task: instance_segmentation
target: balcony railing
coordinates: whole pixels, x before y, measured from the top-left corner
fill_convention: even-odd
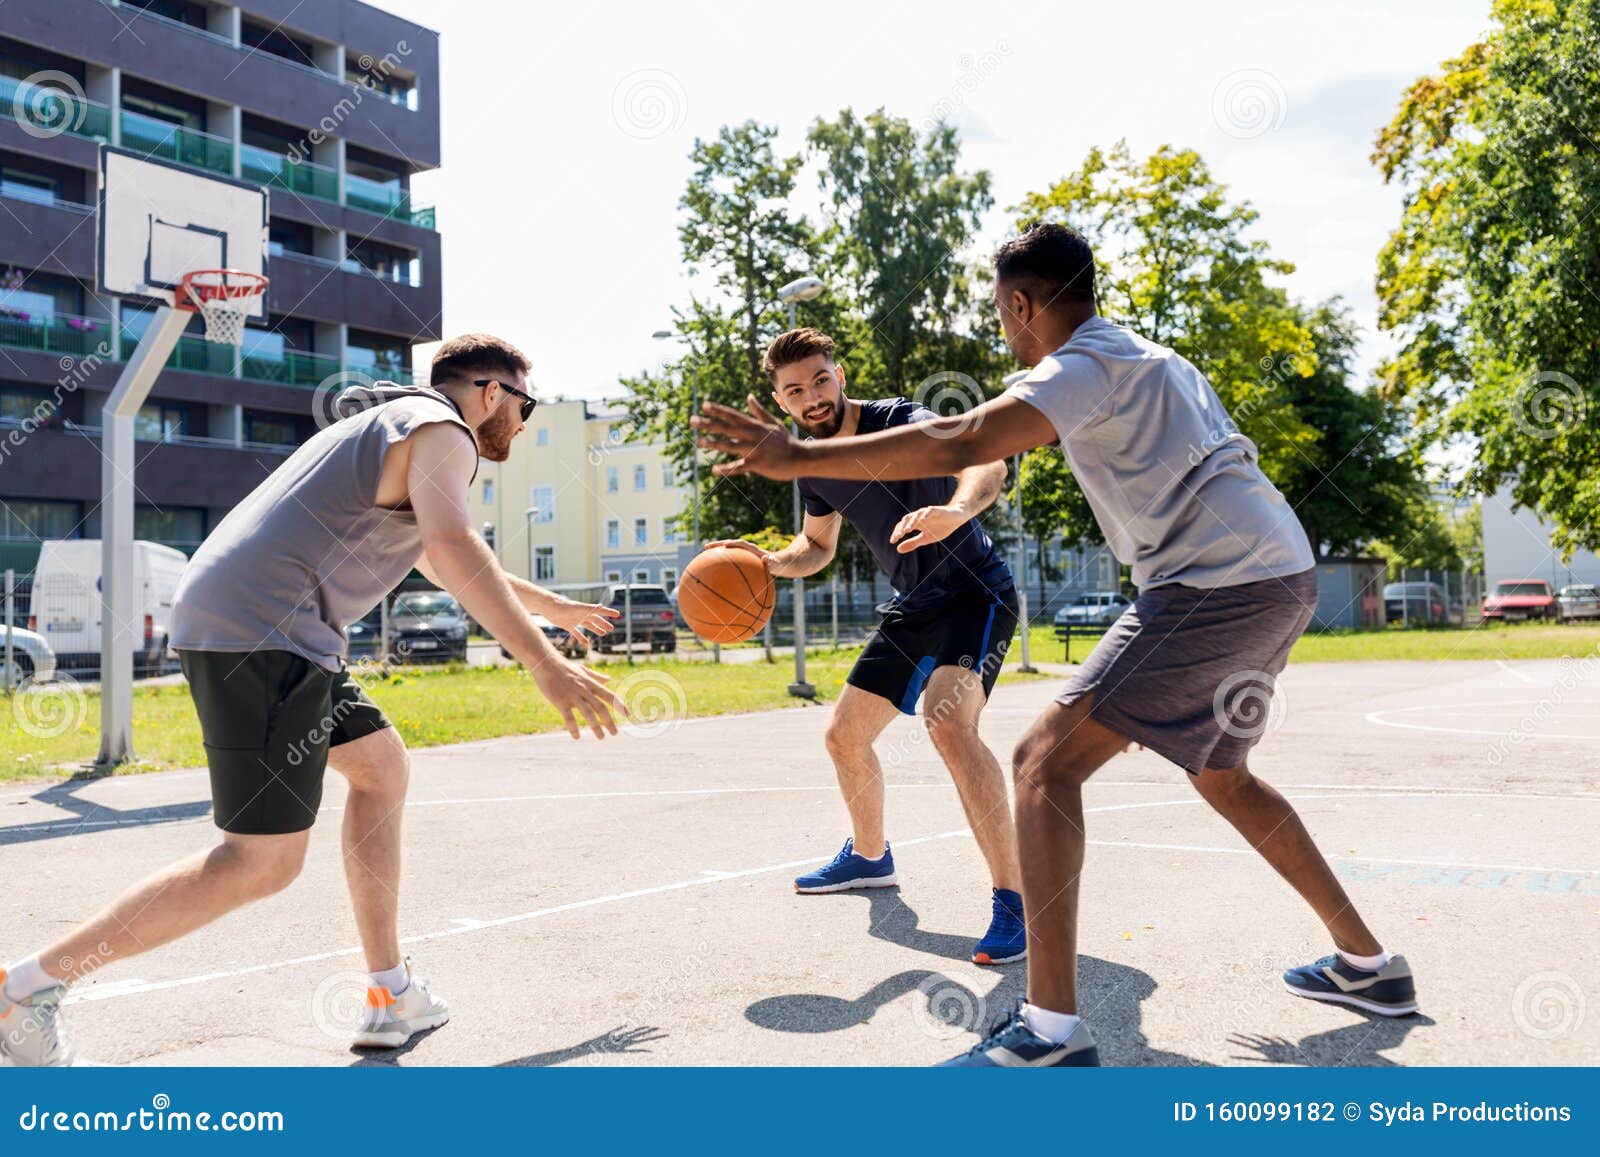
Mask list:
[[[347,206],[405,221],[425,228],[437,229],[434,207],[416,204],[407,192],[394,186],[347,174],[345,178],[345,202]]]
[[[17,310],[0,310],[0,345],[42,352],[83,356],[99,353],[101,357],[116,360],[116,351],[108,347],[111,329],[109,320],[58,314],[36,317]]]
[[[335,204],[339,203],[339,182],[337,170],[308,161],[296,161],[285,155],[255,146],[240,145],[241,174],[242,178]]]
[[[8,185],[0,180],[0,196],[27,203],[63,209],[84,216],[93,216],[97,211],[95,206],[60,199],[48,190],[21,184]]]
[[[254,442],[166,432],[154,437],[135,426],[135,441],[211,448],[289,454],[298,448],[296,444]],[[0,429],[16,429],[31,432],[42,430],[75,434],[96,439],[103,437],[103,427],[83,424],[53,415],[41,422],[0,416]]]
[[[110,141],[112,126],[112,111],[108,106],[54,86],[25,86],[24,82],[10,76],[0,75],[0,117],[14,119],[29,135],[52,136],[64,133],[89,139]]]
[[[193,167],[229,176],[233,173],[233,141],[177,125],[127,110],[121,112],[121,142],[124,147]]]
[[[269,259],[274,260],[286,260],[330,270],[338,269],[349,273],[412,287],[421,287],[422,280],[415,261],[411,262],[411,269],[375,270],[362,265],[352,257],[339,261],[286,249],[279,248],[269,250]]]
[[[243,354],[241,358],[241,375],[244,379],[289,385],[315,387],[330,376],[339,373],[341,368],[338,358],[299,351],[286,350],[279,354],[260,352]]]

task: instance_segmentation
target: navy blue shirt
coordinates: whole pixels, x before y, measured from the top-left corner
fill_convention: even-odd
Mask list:
[[[821,517],[837,512],[857,530],[890,580],[898,608],[906,612],[925,611],[972,592],[1002,592],[1014,586],[1012,576],[996,546],[976,519],[970,520],[942,541],[901,555],[890,541],[891,532],[905,514],[923,507],[948,504],[956,489],[956,480],[949,475],[910,481],[868,482],[803,477],[797,484],[806,512]],[[937,417],[931,410],[909,399],[897,398],[862,402],[856,434],[864,435]]]

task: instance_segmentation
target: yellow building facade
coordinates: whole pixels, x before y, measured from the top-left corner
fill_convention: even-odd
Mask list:
[[[572,587],[619,581],[662,583],[671,590],[693,552],[689,529],[679,531],[674,522],[692,498],[689,486],[679,484],[660,443],[624,442],[625,414],[612,404],[577,401],[540,402],[505,463],[482,462],[473,489],[472,514],[508,572],[547,586]]]

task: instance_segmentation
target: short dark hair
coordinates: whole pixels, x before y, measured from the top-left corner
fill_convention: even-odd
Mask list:
[[[1041,307],[1063,302],[1090,303],[1095,302],[1095,265],[1093,252],[1087,240],[1076,229],[1054,222],[1042,222],[1033,225],[1019,236],[1004,243],[994,255],[996,279],[1023,283],[1019,287],[1036,296]]]
[[[514,346],[500,338],[485,333],[470,333],[447,340],[437,350],[431,364],[430,385],[437,388],[454,380],[470,380],[478,378],[514,377],[528,372],[530,364],[526,356]]]
[[[831,361],[834,355],[835,342],[832,337],[813,327],[804,327],[781,333],[768,347],[763,358],[763,368],[770,380],[775,380],[777,371],[783,367],[803,360],[817,354],[823,354]]]

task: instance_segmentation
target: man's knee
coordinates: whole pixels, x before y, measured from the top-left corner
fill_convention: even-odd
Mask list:
[[[863,729],[854,725],[848,720],[841,720],[837,716],[830,723],[825,734],[825,745],[830,755],[836,759],[856,756],[870,749],[872,740]]]
[[[1242,765],[1229,769],[1206,768],[1198,774],[1189,777],[1196,791],[1214,807],[1225,808],[1255,790],[1256,782],[1246,766]]]
[[[927,731],[934,746],[942,752],[958,751],[973,743],[980,742],[977,721],[954,714],[933,714],[926,718]]]
[[[274,894],[289,886],[299,875],[303,866],[309,839],[308,831],[284,835],[264,836],[225,835],[223,852],[234,860],[243,874],[249,891],[258,898]]]
[[[1018,791],[1072,784],[1080,786],[1090,778],[1101,762],[1078,751],[1076,745],[1047,731],[1035,730],[1025,735],[1013,750],[1012,761],[1013,781]]]
[[[405,796],[409,783],[410,764],[408,751],[392,728],[386,728],[329,750],[329,764],[346,778],[353,790],[397,799]]]

